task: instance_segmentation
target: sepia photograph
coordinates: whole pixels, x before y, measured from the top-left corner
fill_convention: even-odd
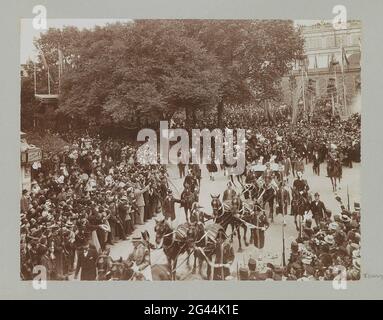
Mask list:
[[[22,18],[20,22],[20,182],[19,190],[20,280],[34,280],[37,273],[44,280],[81,281],[359,281],[361,277],[361,130],[362,102],[361,87],[362,21],[349,19],[340,27],[330,20],[242,19],[48,19],[46,29],[37,29],[33,18]]]

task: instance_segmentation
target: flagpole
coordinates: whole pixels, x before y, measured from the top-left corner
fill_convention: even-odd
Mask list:
[[[284,173],[285,172],[281,171],[282,180],[281,183],[282,189],[281,187],[281,192],[282,210],[283,221],[282,224],[282,266],[284,267],[286,266],[285,249],[285,214],[284,210],[285,206],[284,201]]]
[[[49,68],[47,69],[47,73],[48,87],[48,94],[50,95],[51,92],[50,87],[50,81],[49,72]]]
[[[338,93],[337,78],[336,67],[335,65],[334,70],[335,83],[336,95],[336,101],[338,104]]]
[[[58,92],[60,95],[60,91],[61,77],[61,63],[60,54],[60,50],[58,47],[58,61],[59,59],[58,68]]]
[[[303,68],[302,66],[301,72],[302,86],[303,102],[304,114],[306,111],[305,96],[305,90],[304,86],[305,88],[304,79]]]
[[[35,96],[37,92],[36,81],[36,66],[34,61],[33,60],[34,70],[34,92]]]
[[[347,115],[349,115],[349,113],[347,109],[346,92],[345,82],[344,69],[343,58],[344,60],[344,49],[342,44],[341,49],[341,57],[342,57],[341,61],[342,65],[341,64],[342,77],[343,95],[344,106],[344,110]]]

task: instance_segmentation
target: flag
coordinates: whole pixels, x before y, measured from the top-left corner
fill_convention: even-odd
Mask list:
[[[346,54],[346,52],[343,46],[342,49],[342,68],[343,70],[344,63],[345,61],[348,68],[349,65],[350,64]]]
[[[52,77],[49,71],[49,67],[43,51],[42,50],[40,46],[36,45],[41,54],[41,58],[45,69],[47,70],[48,76],[49,81],[50,81],[54,82]]]
[[[315,54],[314,68],[315,69],[317,69],[318,68],[317,57]]]
[[[63,53],[61,49],[59,47],[58,50],[59,70],[60,74],[62,74],[63,68],[63,61],[64,61],[63,57]]]
[[[332,53],[331,58],[329,62],[329,72],[331,73],[334,69],[337,66],[335,65],[339,65],[339,63],[336,59],[334,53],[333,55]]]

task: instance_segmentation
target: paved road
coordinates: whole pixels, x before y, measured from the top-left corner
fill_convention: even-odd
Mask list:
[[[343,168],[343,178],[339,189],[336,194],[332,192],[332,186],[329,178],[325,177],[326,171],[325,164],[321,164],[321,176],[314,176],[312,172],[312,164],[308,164],[305,168],[304,178],[307,179],[309,185],[312,192],[319,192],[322,200],[329,209],[334,213],[339,213],[340,208],[339,204],[335,199],[335,194],[339,195],[347,206],[347,187],[349,191],[351,208],[352,210],[354,202],[360,202],[360,164],[354,164],[354,168]],[[260,259],[258,264],[261,266],[269,262],[280,266],[282,262],[282,215],[275,217],[274,222],[266,232],[265,239],[265,246],[261,253],[254,245],[246,246],[241,254],[236,252],[236,258],[233,264],[233,272],[240,266],[248,261],[249,257]],[[222,171],[217,173],[214,182],[210,181],[205,166],[202,170],[203,177],[201,184],[200,203],[208,213],[211,213],[210,202],[211,202],[210,193],[219,194],[222,196],[223,192],[226,188],[228,178],[224,176]],[[296,238],[297,234],[292,216],[287,216],[285,230],[286,260],[289,256],[290,243]],[[116,243],[111,249],[111,254],[113,258],[117,258],[121,257],[126,258],[132,250],[132,245],[129,240]],[[177,166],[169,165],[169,172],[170,178],[174,185],[172,188],[176,198],[182,190],[183,179],[178,178]],[[177,276],[182,280],[200,279],[198,275],[193,275],[185,262],[177,271]],[[154,250],[151,255],[151,260],[152,264],[166,264],[166,259],[162,250]],[[151,236],[151,240],[154,241],[154,227],[155,223],[152,219],[144,225],[137,227],[141,230],[148,230]],[[177,215],[176,224],[185,222],[185,216],[183,210],[176,205]],[[238,242],[235,237],[234,243],[234,247],[237,252],[238,246]],[[179,258],[179,263],[183,261],[186,256]],[[290,176],[289,183],[292,183],[294,177]],[[230,232],[230,226],[227,231]]]

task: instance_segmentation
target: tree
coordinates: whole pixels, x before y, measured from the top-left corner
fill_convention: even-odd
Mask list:
[[[52,63],[58,46],[63,51],[67,65],[62,79],[59,112],[77,118],[102,124],[116,124],[126,126],[139,125],[139,122],[151,122],[155,120],[167,118],[178,109],[185,109],[187,115],[193,115],[195,110],[216,104],[220,97],[220,69],[214,57],[203,49],[198,41],[187,37],[182,23],[178,21],[154,20],[138,20],[133,23],[123,24],[119,23],[82,31],[72,28],[65,29],[61,32],[51,28],[40,40],[38,45],[44,53],[47,61]]]
[[[195,114],[195,110],[209,106],[214,105],[219,98],[220,78],[220,69],[213,56],[207,53],[196,40],[187,37],[182,22],[161,20],[162,21],[137,20],[123,42],[124,46],[120,50],[126,58],[120,61],[115,71],[115,82],[119,89],[113,94],[105,105],[105,111],[117,120],[125,118],[125,114],[133,112],[146,117],[150,115],[152,119],[156,120],[170,116],[177,110],[185,109],[189,126],[193,124],[191,115]]]
[[[304,41],[300,34],[299,30],[295,29],[292,21],[284,20],[192,20],[186,22],[190,35],[200,40],[208,51],[214,54],[219,62],[223,73],[222,92],[222,97],[217,106],[217,118],[218,126],[222,126],[223,105],[233,103],[246,104],[254,100],[261,102],[268,99],[272,99],[278,95],[279,82],[281,78],[291,67],[291,63],[300,58],[303,52],[303,45]]]
[[[92,29],[80,30],[74,27],[68,27],[61,29],[50,29],[36,41],[49,66],[55,89],[58,85],[58,48],[63,52],[64,70],[61,80],[59,106],[58,113],[87,124],[93,122],[99,125],[138,126],[144,123],[149,123],[162,119],[169,119],[175,111],[185,110],[188,126],[192,126],[196,121],[196,111],[210,109],[217,105],[218,115],[218,125],[221,126],[224,105],[231,104],[239,105],[257,103],[277,98],[280,78],[291,68],[291,63],[302,54],[303,40],[291,21],[280,20],[137,20],[132,23],[118,23]],[[43,70],[42,53],[36,67]]]

